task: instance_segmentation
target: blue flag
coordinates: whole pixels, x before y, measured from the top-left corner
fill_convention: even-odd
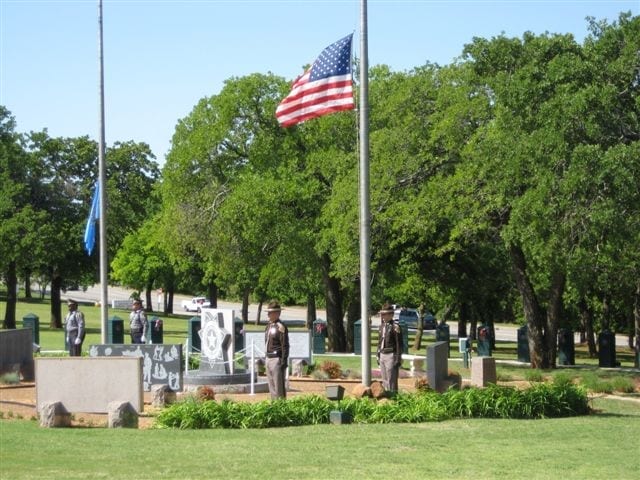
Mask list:
[[[90,255],[95,244],[95,232],[96,228],[95,223],[99,219],[100,211],[100,186],[99,182],[96,182],[95,188],[90,211],[85,231],[84,238],[85,249],[88,255]]]

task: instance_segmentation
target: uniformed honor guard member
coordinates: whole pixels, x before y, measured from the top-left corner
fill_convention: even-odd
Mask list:
[[[377,360],[380,367],[382,380],[385,390],[392,392],[398,392],[398,383],[399,369],[402,362],[403,340],[401,328],[399,324],[393,321],[393,317],[394,311],[391,305],[385,303],[379,312],[381,319],[379,330],[377,353]]]
[[[130,314],[130,335],[132,344],[145,344],[148,325],[146,314],[143,309],[141,301],[136,299],[132,305],[132,311]]]
[[[272,399],[286,398],[285,376],[288,368],[289,346],[289,340],[288,329],[280,320],[281,308],[278,302],[273,301],[268,304],[266,311],[269,321],[265,330],[266,360],[266,370],[270,394]]]
[[[69,350],[69,356],[81,356],[82,343],[85,337],[85,321],[83,313],[78,310],[78,305],[76,301],[68,298],[67,302],[69,311],[65,319],[66,340]]]

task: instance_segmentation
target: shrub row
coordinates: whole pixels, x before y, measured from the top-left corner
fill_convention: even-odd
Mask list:
[[[160,413],[154,425],[159,428],[198,429],[209,428],[261,428],[325,424],[329,423],[330,411],[337,410],[347,412],[354,423],[413,423],[463,418],[535,419],[584,415],[589,413],[587,392],[581,387],[569,384],[538,384],[524,390],[492,385],[484,389],[470,388],[462,390],[450,390],[441,395],[432,391],[398,394],[394,399],[382,402],[368,398],[346,398],[336,403],[318,395],[300,396],[287,400],[265,401],[254,403],[245,402],[201,400],[191,397],[170,406]]]

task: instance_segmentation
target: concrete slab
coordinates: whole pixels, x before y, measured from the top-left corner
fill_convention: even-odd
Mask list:
[[[36,392],[36,403],[38,411],[46,403],[61,402],[69,413],[108,413],[108,404],[114,401],[129,402],[138,413],[143,411],[144,401],[142,383],[142,357],[61,357],[59,358],[37,358],[35,362]]]

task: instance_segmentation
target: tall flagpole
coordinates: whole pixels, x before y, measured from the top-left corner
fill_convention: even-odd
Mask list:
[[[369,311],[370,303],[370,220],[369,197],[369,134],[368,79],[368,65],[367,4],[366,0],[361,0],[361,21],[360,44],[361,55],[360,72],[360,104],[359,108],[360,118],[360,174],[359,178],[360,196],[360,279],[361,301],[361,355],[362,385],[369,386],[371,382],[371,368],[370,321]]]
[[[104,72],[103,49],[103,29],[102,0],[99,0],[98,10],[99,32],[99,102],[100,106],[99,139],[99,149],[98,153],[100,194],[99,211],[99,240],[100,262],[101,306],[101,343],[107,343],[108,292],[108,274],[106,222],[106,205],[107,199],[105,155],[105,122],[104,99]]]

